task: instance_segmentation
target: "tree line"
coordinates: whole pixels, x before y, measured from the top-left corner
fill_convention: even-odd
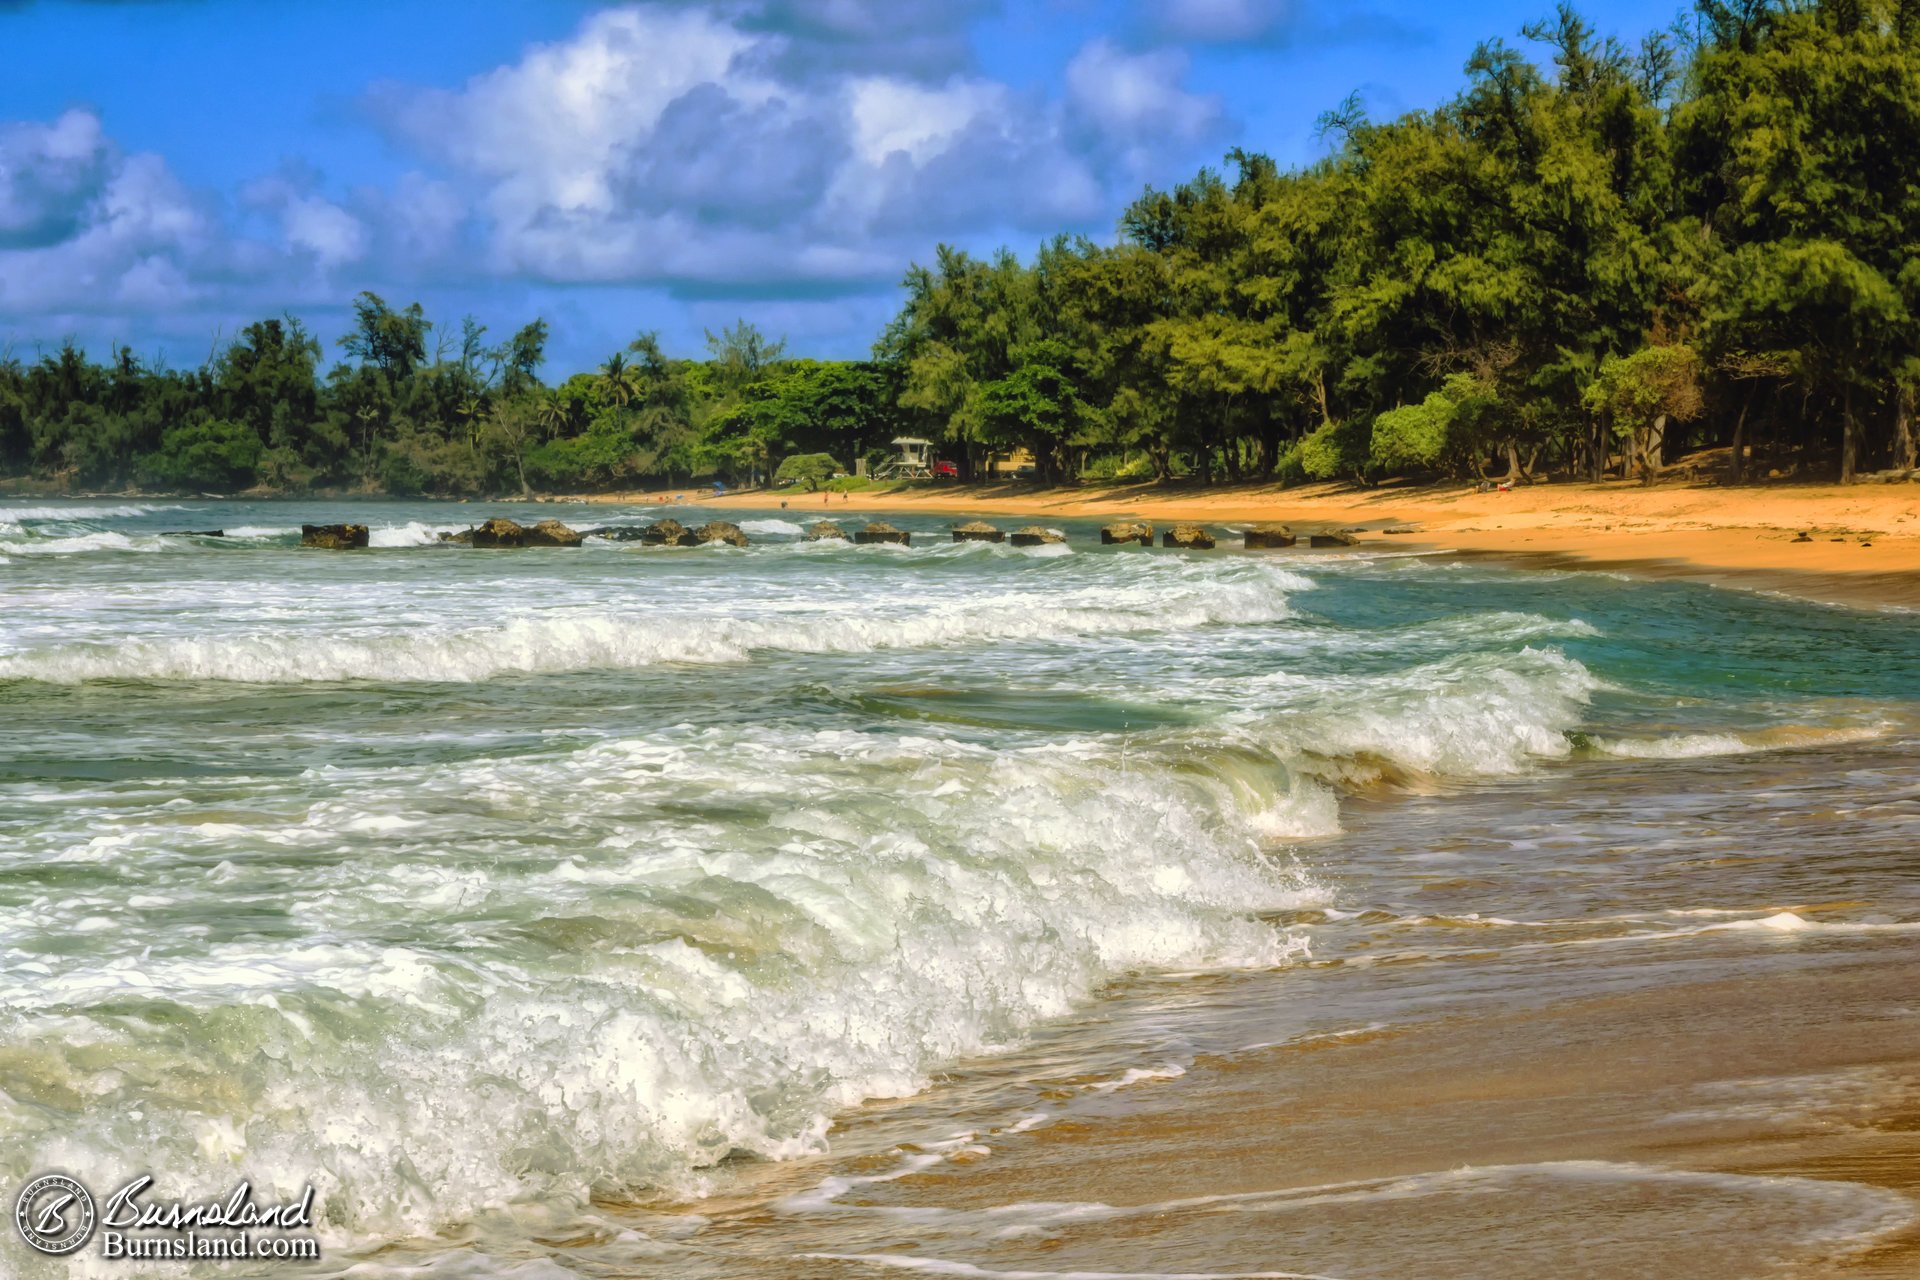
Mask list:
[[[296,320],[262,320],[193,372],[146,365],[123,348],[98,365],[70,346],[32,363],[0,360],[0,468],[94,486],[130,482],[216,490],[359,485],[399,493],[589,488],[708,476],[751,481],[795,464],[842,470],[898,433],[938,438],[969,475],[993,453],[1029,449],[1044,480],[1097,476],[1378,480],[1389,475],[1655,477],[1700,448],[1723,449],[1731,480],[1766,472],[1839,477],[1916,467],[1913,403],[1920,380],[1920,0],[1700,0],[1689,17],[1630,46],[1599,34],[1568,5],[1519,33],[1536,58],[1498,39],[1474,51],[1460,93],[1439,107],[1377,122],[1352,98],[1320,118],[1327,156],[1292,170],[1245,150],[1167,190],[1148,189],[1122,213],[1112,244],[1061,235],[1024,261],[1007,249],[985,258],[945,246],[906,274],[903,305],[864,362],[800,360],[744,322],[709,338],[706,360],[672,360],[644,333],[595,371],[542,383],[547,327],[537,320],[495,346],[474,320],[439,336],[421,310],[362,294],[339,361],[322,374],[322,348]]]

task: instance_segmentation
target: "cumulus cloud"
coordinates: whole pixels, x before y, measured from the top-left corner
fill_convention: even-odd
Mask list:
[[[335,183],[296,160],[227,192],[188,191],[160,156],[125,152],[97,113],[82,108],[45,121],[0,122],[0,332],[48,334],[97,316],[127,331],[198,333],[288,308],[322,312],[364,287],[436,299],[538,297],[549,307],[575,285],[616,286],[636,300],[673,296],[696,310],[757,302],[838,334],[883,313],[905,264],[943,240],[981,247],[1069,230],[1102,232],[1143,182],[1172,179],[1218,150],[1226,126],[1219,101],[1193,90],[1186,52],[1096,39],[1077,49],[1049,84],[1009,84],[986,73],[971,41],[1001,0],[648,0],[587,14],[572,31],[455,85],[378,84],[363,91],[364,114],[404,160],[402,176],[371,184]]]
[[[278,221],[283,245],[292,253],[309,256],[318,270],[325,271],[365,259],[371,235],[366,223],[342,206],[314,190],[315,179],[308,175],[284,173],[252,182],[243,193],[244,200],[254,208],[270,213]]]
[[[0,125],[0,249],[44,246],[74,235],[89,204],[100,194],[113,158],[98,117],[87,111],[71,110],[50,123],[26,121]]]
[[[559,281],[663,282],[687,292],[754,278],[867,287],[940,238],[1085,227],[1105,221],[1155,161],[1198,146],[1220,122],[1219,104],[1184,89],[1185,60],[1175,52],[1132,54],[1099,40],[1076,56],[1061,94],[1023,92],[964,68],[929,78],[890,70],[823,70],[797,47],[826,40],[932,40],[953,23],[909,4],[888,19],[872,6],[823,0],[737,14],[650,3],[595,13],[568,39],[542,45],[452,91],[382,85],[370,103],[390,133],[432,166],[467,184],[488,222],[489,261],[500,272]]]
[[[0,311],[25,314],[37,310],[169,306],[191,297],[195,279],[217,253],[212,221],[205,206],[180,185],[160,156],[122,153],[107,136],[98,116],[76,109],[50,123],[20,122],[0,127]]]

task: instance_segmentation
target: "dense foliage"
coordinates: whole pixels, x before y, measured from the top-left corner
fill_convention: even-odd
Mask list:
[[[1733,478],[1754,467],[1840,476],[1916,466],[1912,413],[1920,361],[1920,0],[1701,0],[1691,18],[1630,48],[1599,36],[1569,7],[1522,32],[1545,64],[1496,39],[1475,51],[1460,95],[1436,109],[1376,123],[1354,99],[1322,117],[1330,155],[1291,172],[1246,151],[1168,191],[1148,190],[1123,213],[1114,244],[1058,237],[1025,263],[1006,250],[986,260],[945,246],[905,277],[905,303],[865,363],[793,359],[745,322],[709,339],[706,361],[669,360],[645,333],[593,372],[542,383],[547,326],[538,320],[494,346],[476,321],[440,334],[421,310],[362,293],[336,365],[295,319],[259,321],[199,370],[146,365],[124,348],[99,365],[70,345],[31,363],[0,359],[0,474],[213,491],[328,486],[439,493],[600,487],[702,476],[819,481],[900,434],[934,436],[970,475],[993,453],[1028,449],[1044,480],[1077,474],[1370,479],[1393,474],[1658,474],[1684,451],[1730,445]]]

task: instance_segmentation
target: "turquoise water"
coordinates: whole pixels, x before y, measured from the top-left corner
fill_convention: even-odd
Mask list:
[[[1920,630],[1910,615],[1837,609],[1688,584],[1514,570],[1413,555],[1101,548],[1090,523],[1063,523],[1067,544],[1028,549],[944,542],[944,518],[887,516],[916,534],[912,548],[801,541],[816,512],[671,512],[738,519],[755,545],[670,549],[594,540],[578,550],[472,551],[436,539],[490,514],[616,525],[667,514],[645,508],[8,500],[0,519],[0,1176],[159,1170],[188,1187],[316,1185],[329,1255],[346,1261],[385,1241],[454,1236],[512,1204],[558,1233],[599,1197],[700,1196],[725,1185],[727,1159],[791,1160],[826,1150],[832,1118],[866,1099],[912,1096],[953,1064],[1007,1052],[1097,1005],[1116,978],[1199,970],[1286,974],[1348,945],[1333,927],[1362,905],[1401,900],[1425,868],[1352,839],[1355,813],[1405,813],[1408,830],[1490,806],[1522,825],[1559,797],[1591,799],[1585,830],[1600,831],[1612,786],[1643,821],[1652,778],[1794,758],[1910,760],[1920,691]],[[1696,930],[1703,902],[1663,898],[1659,854],[1640,843],[1621,874],[1489,893],[1488,914],[1635,919],[1647,929]],[[1781,892],[1832,898],[1821,878],[1752,887],[1715,924],[1882,928],[1920,923],[1908,868],[1867,858],[1851,872],[1852,913],[1780,921]],[[302,550],[299,523],[349,518],[375,527],[365,553]],[[1367,1018],[1397,1017],[1391,994],[1368,996]],[[216,529],[224,538],[162,537],[163,529]],[[1688,792],[1657,801],[1681,824]],[[1805,831],[1843,853],[1852,835]]]

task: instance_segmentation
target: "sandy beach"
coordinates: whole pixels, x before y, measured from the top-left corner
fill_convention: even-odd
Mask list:
[[[1386,485],[1371,489],[1329,484],[1285,488],[1275,485],[1195,487],[1146,485],[1056,488],[1016,485],[949,486],[889,492],[823,495],[750,491],[715,499],[687,493],[702,504],[761,510],[781,506],[803,515],[815,511],[951,513],[996,518],[1133,517],[1221,524],[1274,520],[1310,529],[1355,527],[1363,545],[1519,557],[1541,565],[1689,576],[1835,602],[1920,607],[1920,484],[1709,486],[1612,482],[1543,484],[1483,493],[1462,485]],[[673,492],[601,495],[597,501],[671,500]]]

